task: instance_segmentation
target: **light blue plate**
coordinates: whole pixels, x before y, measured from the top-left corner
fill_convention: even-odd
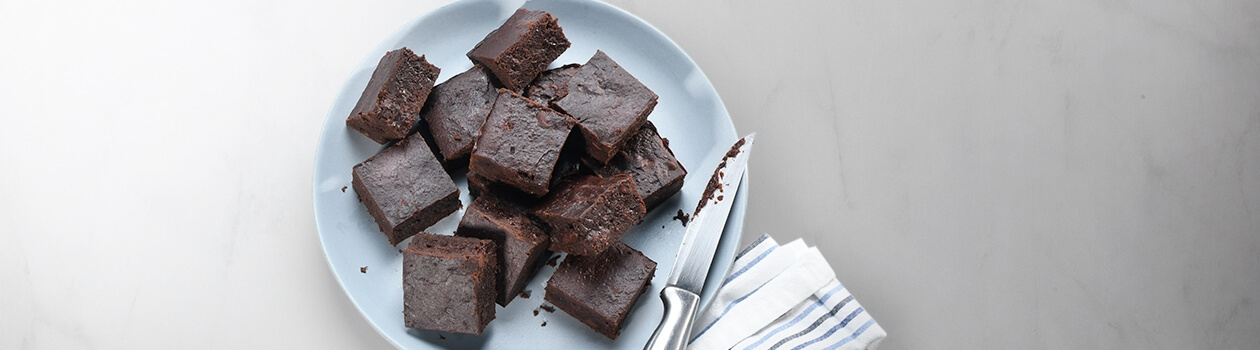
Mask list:
[[[344,121],[366,85],[380,57],[390,50],[406,46],[442,69],[439,82],[472,66],[465,53],[506,19],[521,4],[476,0],[455,2],[415,19],[368,53],[345,84],[326,117],[316,155],[313,184],[316,225],[332,271],[356,307],[378,331],[398,347],[412,349],[457,348],[534,348],[567,349],[610,348],[641,349],[660,319],[663,307],[658,295],[673,264],[684,231],[679,221],[671,219],[678,209],[691,213],[714,167],[738,135],[715,89],[694,62],[673,41],[644,21],[607,3],[582,0],[543,0],[524,2],[524,8],[547,10],[557,17],[572,45],[554,64],[583,63],[600,48],[660,96],[658,105],[650,117],[688,172],[682,191],[651,212],[622,239],[659,263],[650,289],[638,301],[617,340],[609,340],[561,311],[533,313],[543,301],[545,283],[555,268],[545,266],[526,288],[532,295],[529,299],[517,298],[505,308],[497,306],[497,317],[480,336],[457,335],[405,328],[402,316],[401,262],[400,246],[390,246],[350,187],[352,167],[383,148],[345,125]],[[706,304],[730,265],[740,237],[746,205],[746,184],[741,186],[713,263],[703,299]],[[462,210],[429,228],[428,232],[452,234],[462,214]],[[465,178],[455,177],[465,206],[469,203]]]

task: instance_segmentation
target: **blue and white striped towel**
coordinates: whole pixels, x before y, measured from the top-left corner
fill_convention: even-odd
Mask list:
[[[768,235],[764,235],[738,254],[721,289],[707,308],[697,317],[689,349],[875,349],[886,333],[844,287],[835,278],[834,272],[816,248],[807,246],[799,239],[781,246]]]

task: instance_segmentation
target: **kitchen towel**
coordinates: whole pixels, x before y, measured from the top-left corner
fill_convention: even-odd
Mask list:
[[[834,272],[816,248],[807,246],[799,239],[781,246],[768,235],[763,235],[738,254],[713,301],[699,314],[693,328],[689,349],[874,349],[887,334],[835,277]]]

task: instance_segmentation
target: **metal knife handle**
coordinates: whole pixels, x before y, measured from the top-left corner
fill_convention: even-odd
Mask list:
[[[644,350],[680,350],[685,349],[690,337],[690,331],[699,306],[700,296],[684,289],[673,286],[667,286],[662,289],[660,296],[664,303],[664,312],[662,320],[645,346]]]

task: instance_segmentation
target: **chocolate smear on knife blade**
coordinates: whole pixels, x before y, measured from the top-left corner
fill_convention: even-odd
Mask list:
[[[699,203],[692,215],[693,217],[698,214],[703,207],[712,199],[715,191],[722,190],[722,186],[719,180],[724,176],[723,170],[725,169],[728,159],[733,158],[740,153],[740,148],[745,144],[745,139],[741,138],[730,148],[721,161],[715,169],[713,175],[711,176]]]

